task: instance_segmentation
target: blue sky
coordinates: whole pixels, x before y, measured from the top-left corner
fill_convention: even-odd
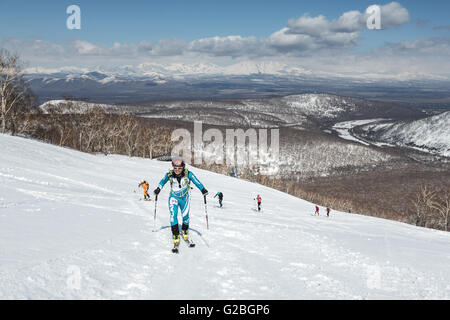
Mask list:
[[[152,41],[163,39],[175,38],[188,41],[205,37],[235,35],[265,37],[286,25],[287,20],[306,14],[313,16],[323,15],[330,19],[336,18],[346,11],[355,10],[363,11],[372,4],[385,4],[373,1],[325,1],[321,0],[309,1],[289,0],[267,1],[246,0],[208,1],[204,0],[138,1],[134,0],[126,1],[66,1],[56,0],[34,1],[16,0],[12,2],[1,2],[0,7],[0,37],[38,38],[46,41],[61,42],[74,37],[110,46],[115,42],[137,43],[143,40]],[[450,25],[450,1],[429,1],[410,0],[400,2],[411,14],[411,22],[402,28],[381,34],[372,33],[370,37],[378,42],[386,40],[397,41],[418,37],[435,36],[445,32],[433,30],[433,26]],[[73,4],[79,5],[82,12],[82,30],[69,30],[64,26],[67,18],[66,8]],[[428,22],[420,28],[415,22],[416,18]]]
[[[67,51],[75,41],[78,55],[73,57],[73,64],[91,61],[88,57],[105,55],[110,57],[121,54],[121,64],[128,49],[139,58],[140,63],[145,60],[141,53],[150,50],[152,59],[174,56],[188,57],[195,60],[194,52],[200,56],[224,60],[228,54],[231,59],[256,58],[250,52],[259,46],[271,46],[260,57],[282,55],[300,59],[309,58],[316,52],[348,51],[354,54],[371,52],[388,44],[398,44],[436,38],[442,39],[445,47],[450,34],[450,2],[441,0],[435,1],[421,1],[417,0],[399,1],[398,6],[406,11],[409,17],[384,30],[373,31],[361,29],[344,35],[328,34],[327,38],[316,39],[306,44],[299,38],[312,35],[297,29],[305,27],[301,17],[309,17],[319,23],[322,15],[329,24],[346,13],[356,10],[362,13],[371,5],[387,5],[392,2],[356,1],[331,1],[317,0],[313,1],[287,0],[270,1],[242,0],[215,1],[209,0],[135,1],[65,1],[61,0],[39,1],[16,0],[12,2],[1,1],[0,6],[0,45],[12,50],[23,51],[25,58],[30,60],[32,65],[50,65],[46,58],[39,59],[29,52],[36,47],[33,41],[43,41],[46,45],[46,56],[50,59],[52,45],[60,54]],[[82,30],[67,30],[66,25],[66,8],[73,3],[81,7]],[[55,60],[62,64],[70,64],[68,58],[63,59],[55,54]],[[164,50],[157,46],[158,41],[172,41],[165,44]],[[297,27],[286,29],[291,18]],[[410,50],[411,45],[407,44],[396,49],[403,53],[406,46]],[[122,45],[113,52],[109,49],[116,43]],[[300,37],[288,39],[293,30]],[[213,41],[199,40],[220,37]],[[237,40],[227,36],[241,36]],[[291,41],[297,41],[295,45],[286,44]],[[392,17],[396,19],[395,12],[391,12]],[[323,33],[331,33],[328,28]],[[413,46],[420,47],[416,42]]]

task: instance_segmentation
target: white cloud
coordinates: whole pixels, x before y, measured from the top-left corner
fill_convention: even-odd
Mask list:
[[[304,34],[295,34],[289,33],[289,28],[286,27],[274,33],[270,36],[268,40],[270,45],[280,51],[291,51],[289,50],[306,51],[314,50],[318,49],[317,43],[313,39],[310,35]]]
[[[383,29],[387,29],[399,26],[409,21],[410,17],[408,10],[401,5],[397,2],[393,2],[388,4],[381,7],[381,25]]]
[[[167,56],[182,55],[187,45],[186,41],[174,39],[170,39],[168,40],[161,40],[155,44],[145,41],[140,42],[137,48],[138,53],[151,56]]]
[[[366,25],[367,17],[366,15],[361,13],[358,11],[350,11],[345,13],[336,20],[331,23],[331,30],[335,32],[346,33],[352,33],[360,31],[364,29]]]
[[[388,43],[384,46],[378,49],[377,51],[386,54],[399,56],[403,56],[407,55],[412,56],[425,55],[429,57],[432,56],[443,56],[450,60],[450,38],[440,38],[436,37],[434,38],[420,39],[409,41],[404,41],[397,43]]]
[[[260,55],[271,55],[267,49],[267,43],[266,39],[261,39],[254,37],[231,36],[221,37],[215,36],[217,37],[205,38],[191,41],[188,45],[187,51],[193,52],[197,52],[214,56],[227,56],[234,57]]]
[[[356,10],[343,13],[339,18],[332,20],[327,20],[325,16],[321,15],[315,17],[311,17],[306,14],[296,19],[289,19],[286,27],[272,34],[269,39],[272,44],[279,49],[283,48],[296,49],[303,51],[310,49],[312,50],[327,49],[345,49],[355,47],[359,39],[359,33],[367,27],[367,21],[370,15],[366,13],[362,13]],[[408,10],[395,1],[384,6],[380,6],[381,18],[381,25],[383,29],[387,29],[402,25],[410,20]]]
[[[370,15],[365,12],[361,13],[359,10],[354,10],[343,13],[339,18],[329,21],[322,15],[315,17],[311,17],[308,15],[304,15],[296,19],[289,19],[287,26],[287,33],[294,34],[304,34],[319,38],[321,38],[324,34],[335,33],[352,33],[361,31],[366,28],[366,23]],[[381,25],[383,29],[388,29],[402,25],[410,20],[409,11],[400,4],[396,2],[392,2],[382,6],[380,6],[381,16]]]
[[[89,42],[80,40],[76,40],[71,43],[73,49],[77,51],[75,52],[81,55],[104,55],[108,54],[108,50],[95,45]]]
[[[0,39],[0,47],[8,49],[10,51],[19,53],[23,56],[40,57],[51,57],[52,59],[59,58],[65,55],[65,50],[64,46],[40,40],[28,40],[16,38],[9,37],[7,38]]]
[[[323,32],[327,32],[330,28],[330,22],[322,15],[315,17],[311,17],[308,15],[304,15],[297,19],[290,19],[287,24],[287,29],[286,33],[291,34],[300,34],[309,35],[315,37],[319,37]]]

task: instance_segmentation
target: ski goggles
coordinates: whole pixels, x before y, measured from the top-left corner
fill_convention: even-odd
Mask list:
[[[184,167],[174,166],[173,169],[176,170],[182,170],[183,168]]]

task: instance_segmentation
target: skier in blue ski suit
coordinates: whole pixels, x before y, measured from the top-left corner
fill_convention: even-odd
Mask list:
[[[159,183],[158,187],[154,191],[155,195],[158,195],[161,190],[167,182],[170,182],[170,186],[171,188],[168,202],[170,214],[170,223],[173,236],[174,246],[178,247],[180,239],[179,238],[178,209],[180,209],[182,217],[182,233],[183,239],[188,240],[189,219],[190,203],[190,182],[192,181],[205,197],[208,193],[208,192],[201,182],[196,177],[192,172],[185,168],[185,162],[181,159],[176,159],[172,161],[173,170],[171,170],[167,173],[165,175]]]

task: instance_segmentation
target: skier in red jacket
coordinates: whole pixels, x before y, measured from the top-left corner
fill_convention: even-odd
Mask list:
[[[258,206],[258,211],[262,210],[261,209],[261,205],[262,199],[260,195],[258,194],[256,198],[256,199]]]

